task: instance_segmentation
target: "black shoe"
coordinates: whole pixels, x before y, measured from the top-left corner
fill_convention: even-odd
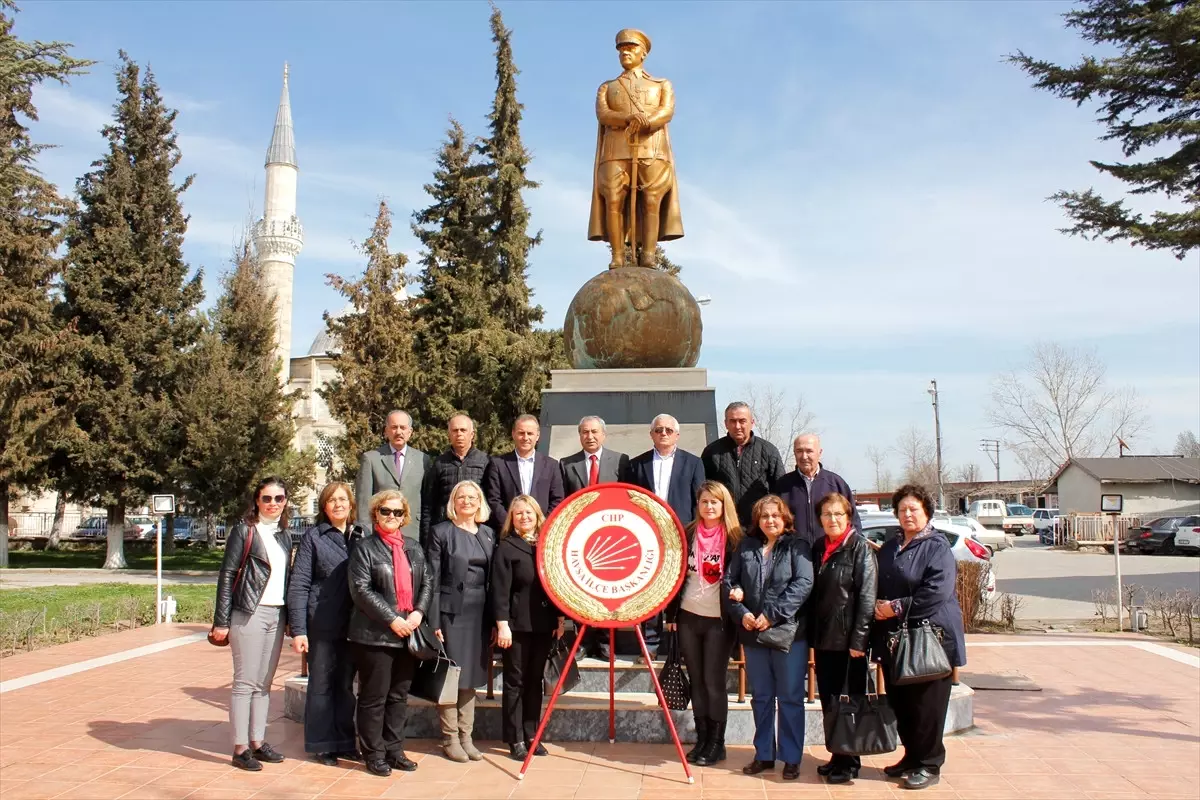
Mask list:
[[[535,756],[547,756],[548,752],[544,746],[540,741],[537,746],[533,751]],[[526,745],[527,753],[529,748],[529,742]]]
[[[894,778],[903,777],[914,768],[907,765],[905,762],[901,761],[896,764],[884,767],[883,772],[888,777]]]
[[[528,748],[524,742],[517,742],[509,745],[509,750],[510,758],[519,761],[524,761],[528,754]]]
[[[401,751],[402,752],[389,754],[386,757],[386,763],[392,768],[406,772],[411,772],[417,770],[418,764],[407,757],[405,753]]]
[[[906,789],[913,790],[918,790],[927,788],[936,785],[940,782],[940,778],[939,774],[932,772],[925,768],[919,768],[905,775],[902,786]]]
[[[348,751],[341,751],[334,754],[338,759],[361,763],[364,760],[361,752],[357,750],[352,750]]]
[[[745,775],[756,775],[769,770],[773,770],[775,766],[775,760],[767,760],[767,761],[755,759],[745,766],[742,770]]]
[[[826,777],[838,770],[838,765],[834,759],[832,759],[828,762],[818,766],[816,771],[819,776]]]
[[[782,779],[789,781],[798,779],[799,775],[799,763],[785,763],[782,773]]]
[[[274,763],[279,763],[284,761],[285,757],[273,748],[269,743],[263,742],[259,747],[254,749],[253,756],[261,762]]]
[[[392,770],[386,760],[378,758],[367,760],[365,765],[368,772],[376,776],[387,777],[391,775]]]
[[[695,763],[697,758],[704,750],[708,742],[710,734],[710,721],[705,717],[695,717],[696,741],[695,746],[686,754],[686,758],[689,763]]]
[[[337,766],[338,760],[336,754],[328,752],[323,753],[316,753],[313,758],[316,762],[326,766]]]
[[[832,785],[845,784],[850,782],[858,777],[859,770],[856,768],[841,768],[829,774],[826,782]]]
[[[710,720],[709,739],[706,746],[699,754],[694,762],[697,766],[711,766],[717,764],[726,759],[725,741],[726,721],[719,722]]]
[[[231,762],[234,767],[249,771],[260,771],[262,767],[261,763],[254,757],[254,753],[248,748],[241,752],[232,756]]]

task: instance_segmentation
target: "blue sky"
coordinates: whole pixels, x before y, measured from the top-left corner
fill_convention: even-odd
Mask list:
[[[586,241],[596,86],[619,73],[612,38],[621,27],[639,27],[653,38],[647,70],[673,80],[678,102],[672,127],[686,236],[665,246],[694,295],[710,295],[701,360],[722,406],[749,385],[774,386],[803,398],[824,438],[826,464],[866,489],[874,476],[864,450],[889,446],[910,425],[933,433],[927,381],[939,380],[946,464],[976,463],[992,474],[977,440],[1000,434],[988,426],[989,382],[1041,338],[1098,349],[1114,385],[1134,385],[1146,402],[1153,427],[1134,449],[1166,451],[1182,428],[1200,429],[1200,261],[1063,236],[1064,217],[1046,197],[1061,188],[1113,189],[1086,161],[1119,157],[1087,110],[1037,91],[1002,56],[1018,49],[1060,62],[1076,60],[1084,45],[1061,27],[1062,2],[598,3],[507,2],[501,6],[514,35],[525,143],[535,155],[530,174],[543,185],[526,196],[546,242],[532,253],[530,283],[550,325],[558,326],[575,289],[608,263],[604,246]],[[305,352],[322,325],[321,312],[343,304],[325,282],[325,273],[354,274],[363,266],[351,243],[366,238],[378,197],[386,197],[397,215],[393,245],[416,261],[419,249],[407,229],[451,115],[482,135],[495,81],[486,3],[27,2],[17,20],[19,36],[75,42],[77,55],[102,62],[70,86],[39,89],[37,139],[60,145],[41,159],[45,174],[67,189],[104,150],[98,131],[111,114],[117,49],[152,67],[178,118],[184,169],[197,175],[183,202],[192,218],[185,251],[193,267],[203,268],[210,301],[241,227],[262,206],[263,160],[278,100],[282,63],[288,60],[300,173],[299,211],[306,239],[296,272],[293,354]]]

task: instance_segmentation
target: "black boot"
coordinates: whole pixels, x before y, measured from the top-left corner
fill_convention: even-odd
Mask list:
[[[706,748],[700,752],[694,763],[698,766],[712,766],[726,759],[725,741],[726,721],[710,721],[710,736]]]
[[[696,742],[694,746],[686,755],[688,763],[696,763],[696,760],[705,749],[708,743],[710,736],[710,730],[711,722],[705,717],[695,716]]]

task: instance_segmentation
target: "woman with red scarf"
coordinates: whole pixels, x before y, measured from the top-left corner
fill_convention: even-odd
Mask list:
[[[682,588],[666,609],[666,630],[675,632],[691,684],[692,707],[697,737],[695,746],[687,755],[689,762],[702,766],[713,765],[725,759],[725,734],[728,711],[727,677],[730,657],[736,634],[722,601],[728,600],[720,589],[723,572],[742,538],[735,502],[726,487],[717,481],[705,481],[697,494],[697,519],[686,528],[688,544],[687,574]]]
[[[349,592],[354,605],[347,636],[358,673],[359,683],[356,723],[366,768],[373,775],[389,776],[393,768],[411,772],[418,766],[404,754],[404,735],[407,718],[407,696],[417,662],[408,650],[408,637],[422,622],[430,606],[436,580],[418,542],[404,538],[401,529],[410,521],[410,507],[399,490],[385,490],[374,495],[369,502],[374,534],[361,541],[349,557]]]
[[[829,709],[847,685],[849,695],[862,694],[866,691],[867,663],[866,654],[876,595],[877,567],[873,549],[862,533],[853,528],[853,509],[848,497],[832,492],[817,503],[816,513],[826,535],[814,542],[815,577],[810,606],[811,611],[810,638],[813,647],[817,685],[823,708]],[[857,777],[861,764],[858,756],[834,754],[828,763],[818,767],[818,772],[832,784],[847,783]]]

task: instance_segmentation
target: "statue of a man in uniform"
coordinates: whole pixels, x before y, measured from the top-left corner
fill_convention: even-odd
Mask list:
[[[634,29],[624,29],[615,38],[623,74],[599,86],[595,108],[599,124],[588,240],[608,242],[612,249],[611,269],[625,266],[625,247],[628,242],[636,259],[640,249],[640,267],[654,267],[656,243],[683,237],[683,232],[674,162],[667,127],[674,114],[674,94],[670,81],[647,74],[641,66],[652,48],[648,35]]]

